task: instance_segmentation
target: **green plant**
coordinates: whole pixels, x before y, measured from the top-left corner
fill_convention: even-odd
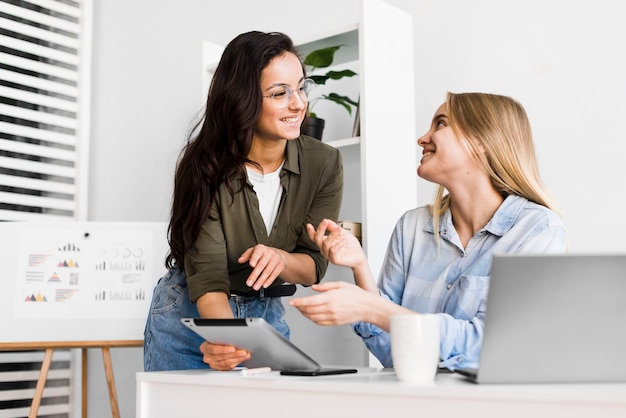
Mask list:
[[[328,80],[338,80],[345,77],[351,77],[357,74],[353,71],[348,69],[340,71],[329,71],[323,75],[313,75],[311,73],[320,68],[327,68],[333,64],[335,52],[343,45],[338,45],[319,49],[313,51],[308,54],[303,61],[304,65],[308,67],[306,72],[310,73],[309,78],[313,80],[318,85],[325,85]],[[351,114],[352,106],[357,107],[358,103],[346,96],[340,95],[336,93],[329,93],[309,100],[307,111],[308,117],[318,117],[312,110],[316,102],[322,99],[328,100],[337,104],[343,107]]]

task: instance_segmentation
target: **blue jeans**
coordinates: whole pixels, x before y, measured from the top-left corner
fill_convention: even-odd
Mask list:
[[[196,318],[200,316],[195,304],[190,303],[185,273],[177,269],[172,269],[160,279],[155,288],[147,321],[144,334],[144,371],[201,369],[208,368],[199,349],[204,340],[181,323],[180,319],[185,317]],[[229,302],[235,318],[256,317],[263,318],[287,338],[289,338],[289,327],[283,318],[285,311],[280,298],[266,298],[231,296]]]

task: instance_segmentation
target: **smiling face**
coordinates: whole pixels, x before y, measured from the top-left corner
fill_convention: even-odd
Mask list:
[[[445,102],[437,110],[433,118],[431,126],[427,133],[418,139],[418,145],[423,148],[422,157],[417,172],[419,176],[427,180],[441,185],[449,189],[456,180],[466,179],[475,172],[478,167],[476,160],[473,158],[465,138],[456,134],[450,125]]]
[[[286,53],[272,59],[267,67],[261,72],[261,89],[264,97],[262,111],[256,126],[254,136],[254,140],[270,141],[274,140],[295,139],[300,135],[300,127],[306,112],[307,102],[303,101],[297,92],[304,79],[303,69],[298,57],[292,53]],[[294,92],[286,107],[282,108],[277,101],[269,97],[277,89],[283,89],[286,85]]]

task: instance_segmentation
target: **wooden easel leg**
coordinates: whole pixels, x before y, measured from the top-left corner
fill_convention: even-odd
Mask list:
[[[45,352],[44,358],[36,387],[34,396],[32,401],[28,418],[36,418],[37,416],[39,407],[41,403],[44,388],[51,363],[52,356],[53,352],[53,348],[47,348]]]
[[[108,387],[112,414],[112,418],[120,418],[119,408],[115,386],[112,364],[110,355],[110,351],[109,347],[102,347],[103,360],[104,360],[105,373]]]
[[[82,411],[81,418],[88,418],[88,352],[86,348],[82,348],[81,351],[81,407]]]

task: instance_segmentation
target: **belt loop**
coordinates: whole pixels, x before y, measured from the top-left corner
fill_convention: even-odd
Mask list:
[[[259,290],[259,298],[262,302],[265,298],[264,291],[265,290],[262,286]]]

